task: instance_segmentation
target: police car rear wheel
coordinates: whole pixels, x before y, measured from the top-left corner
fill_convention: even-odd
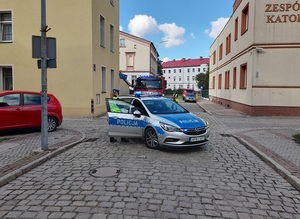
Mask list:
[[[153,149],[157,149],[159,146],[158,138],[156,133],[154,129],[153,128],[149,128],[145,131],[145,135],[144,137],[145,143],[147,147]]]

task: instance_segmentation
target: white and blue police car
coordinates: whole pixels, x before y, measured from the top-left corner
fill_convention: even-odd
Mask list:
[[[106,102],[109,128],[108,136],[111,137],[138,138],[143,138],[146,146],[150,148],[167,147],[189,147],[200,146],[204,144],[208,141],[209,133],[209,127],[207,122],[191,113],[180,105],[168,98],[159,96],[120,96],[118,100],[114,99],[106,98]],[[119,110],[112,110],[111,106],[118,107]]]

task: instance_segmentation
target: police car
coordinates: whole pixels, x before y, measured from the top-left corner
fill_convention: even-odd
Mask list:
[[[204,144],[208,141],[209,133],[209,127],[207,122],[191,113],[180,105],[168,98],[156,96],[120,96],[118,100],[114,99],[106,98],[107,113],[108,115],[109,131],[108,133],[109,137],[139,138],[143,138],[146,146],[150,148],[167,147],[184,147],[199,146]],[[111,109],[111,106],[116,106],[120,109],[117,112]]]

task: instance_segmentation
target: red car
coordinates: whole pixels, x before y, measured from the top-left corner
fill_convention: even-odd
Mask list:
[[[185,100],[186,95],[189,94],[194,94],[195,93],[194,89],[188,88],[184,88],[182,94],[182,100]]]
[[[37,128],[41,127],[41,93],[37,92],[25,91],[8,90],[6,91],[0,91],[0,131],[16,129],[31,128]],[[61,125],[63,120],[62,112],[62,108],[60,103],[58,99],[52,94],[48,94],[48,132],[54,131],[57,127]]]

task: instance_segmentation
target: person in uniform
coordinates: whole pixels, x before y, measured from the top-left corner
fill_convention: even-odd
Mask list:
[[[121,113],[122,112],[120,108],[117,105],[115,101],[110,101],[110,111],[113,112]],[[119,90],[117,89],[113,89],[112,94],[112,99],[117,100],[119,95]],[[114,137],[110,137],[110,142],[115,142],[118,140]],[[121,138],[121,142],[127,142],[129,141],[125,138]]]
[[[178,94],[177,90],[174,90],[173,97],[173,101],[177,103],[178,103],[179,99],[178,98]]]

